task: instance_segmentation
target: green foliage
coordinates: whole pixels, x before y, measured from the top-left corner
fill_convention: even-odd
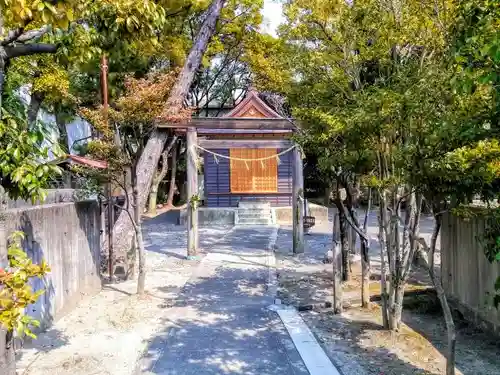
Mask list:
[[[454,28],[454,55],[456,62],[455,66],[457,73],[452,81],[457,88],[470,95],[482,96],[483,108],[474,115],[483,125],[483,132],[490,138],[467,147],[455,150],[444,162],[456,183],[461,187],[465,183],[469,190],[480,193],[484,200],[498,199],[500,174],[499,173],[499,148],[498,135],[498,120],[500,113],[500,73],[500,8],[497,1],[487,0],[476,1],[467,0],[461,1]],[[477,240],[482,244],[487,260],[492,263],[500,261],[500,210],[487,208],[483,215],[486,219],[486,226],[485,231]],[[493,304],[497,309],[500,305],[500,277],[498,277],[494,286]]]
[[[196,215],[196,211],[201,203],[201,199],[200,196],[195,194],[196,195],[192,195],[189,199],[189,206],[191,211],[191,215],[193,216]],[[191,228],[193,228],[194,222],[191,222]]]
[[[196,195],[192,195],[189,200],[191,209],[194,210],[196,210],[200,204],[201,203],[201,199],[200,196],[195,194]]]
[[[318,163],[325,179],[336,179],[344,187],[360,180],[386,197],[390,207],[400,202],[401,191],[416,191],[423,195],[436,214],[457,207],[480,196],[486,201],[498,198],[500,183],[498,128],[499,113],[500,9],[496,0],[424,2],[413,0],[403,2],[306,0],[285,1],[285,23],[279,30],[280,39],[274,42],[274,56],[260,55],[259,63],[272,65],[258,72],[258,64],[253,65],[262,87],[277,90],[288,97],[294,116],[301,122],[303,130],[297,140],[307,149],[317,154]],[[497,236],[491,234],[487,253],[496,258]]]
[[[488,221],[486,229],[482,237],[482,243],[484,247],[484,251],[487,258],[489,262],[500,261],[500,210],[493,210],[489,216],[487,221]]]
[[[275,70],[286,83],[279,88],[289,99],[295,117],[301,120],[304,131],[298,139],[305,147],[318,153],[318,163],[326,178],[363,178],[372,187],[394,190],[403,185],[417,186],[429,198],[440,200],[454,199],[458,203],[476,194],[491,197],[499,176],[494,159],[497,155],[497,140],[486,138],[491,136],[486,119],[491,118],[491,91],[486,88],[465,93],[456,89],[455,41],[461,8],[457,9],[454,3],[448,1],[434,4],[411,1],[401,3],[401,9],[387,7],[376,1],[369,0],[350,3],[343,1],[309,1],[288,1],[285,6],[286,23],[280,29],[281,52],[277,58],[289,64],[278,63]],[[381,177],[377,158],[381,155],[388,160],[388,170]],[[263,81],[268,80],[271,88],[277,79],[263,72]]]
[[[46,24],[50,24],[55,27],[59,27],[63,29],[68,27],[69,23],[74,20],[75,12],[80,7],[77,1],[61,1],[54,4],[54,1],[32,0],[2,0],[0,3],[4,20],[4,27],[10,28],[23,27],[29,22],[34,26],[38,26]],[[2,29],[2,34],[5,32]]]
[[[25,308],[31,304],[35,303],[40,296],[44,293],[44,290],[33,291],[30,281],[34,278],[42,278],[51,270],[43,259],[39,265],[34,264],[21,247],[21,243],[25,235],[21,232],[14,232],[9,239],[8,256],[9,266],[4,269],[0,268],[0,324],[9,331],[16,331],[19,336],[27,335],[33,338],[35,337],[30,327],[39,327],[39,322],[31,317],[24,314]]]
[[[490,134],[498,135],[500,129],[498,125],[498,118],[500,112],[500,8],[496,0],[462,0],[459,5],[454,27],[454,53],[456,74],[453,81],[456,88],[468,93],[483,92],[484,99],[484,105],[489,110],[478,113],[477,117],[482,118],[490,129]]]
[[[44,137],[40,131],[28,131],[25,122],[24,124],[16,117],[4,110],[3,115],[0,121],[0,172],[2,180],[1,184],[11,198],[15,199],[19,198],[36,200],[45,196],[44,188],[48,185],[52,176],[61,173],[60,168],[53,164],[46,162],[48,156],[48,152],[47,148],[41,146]]]

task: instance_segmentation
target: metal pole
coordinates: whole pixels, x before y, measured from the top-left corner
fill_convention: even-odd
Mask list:
[[[101,60],[101,87],[102,101],[105,117],[106,115],[106,122],[107,120],[108,98],[108,86],[107,77],[108,67],[108,63],[107,59],[105,55],[102,55]]]

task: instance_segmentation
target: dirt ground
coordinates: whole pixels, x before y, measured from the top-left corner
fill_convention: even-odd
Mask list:
[[[360,270],[358,264],[353,264],[353,279],[344,285],[344,298],[346,309],[341,316],[334,315],[330,309],[320,307],[323,303],[332,301],[332,275],[331,264],[323,264],[321,260],[321,251],[310,246],[308,254],[296,256],[292,256],[281,248],[275,249],[278,277],[278,295],[284,303],[293,305],[302,309],[315,307],[312,311],[302,311],[301,315],[322,344],[328,354],[344,375],[424,375],[433,375],[444,374],[446,346],[446,332],[440,308],[434,292],[430,287],[428,275],[425,269],[415,267],[407,290],[413,295],[405,299],[405,305],[403,317],[404,325],[401,332],[393,333],[383,330],[379,306],[375,301],[370,309],[361,309],[360,304]],[[455,321],[457,328],[457,374],[468,375],[500,375],[500,341],[466,323],[460,316],[456,316]],[[375,270],[370,288],[373,296],[379,294],[379,277]]]
[[[446,335],[440,312],[424,313],[406,310],[403,320],[405,324],[401,332],[393,333],[382,329],[379,307],[375,305],[372,309],[363,309],[359,307],[351,307],[340,316],[333,315],[330,310],[303,312],[302,316],[318,338],[334,362],[338,365],[345,375],[377,374],[392,375],[433,375],[444,374],[445,365]],[[493,337],[474,329],[462,321],[458,325],[457,350],[457,374],[470,375],[500,375],[500,345]],[[363,372],[351,369],[352,361],[361,367]]]
[[[146,248],[146,295],[140,298],[136,294],[136,280],[130,280],[125,282],[105,285],[100,293],[81,302],[78,307],[60,319],[47,331],[41,334],[34,340],[25,342],[23,347],[17,352],[17,370],[19,375],[128,375],[134,370],[137,361],[150,341],[154,339],[160,331],[166,328],[166,323],[163,318],[165,311],[175,303],[178,293],[198,266],[200,260],[186,260],[186,240],[185,229],[171,224],[160,217],[159,219],[146,221],[143,228]],[[209,248],[222,239],[230,231],[229,227],[212,227],[200,229],[200,242],[202,248]]]

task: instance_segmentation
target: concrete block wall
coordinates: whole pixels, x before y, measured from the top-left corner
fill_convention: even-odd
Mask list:
[[[485,231],[487,224],[484,218],[479,215],[470,219],[465,219],[448,213],[443,216],[443,221],[441,229],[441,267],[442,283],[449,300],[463,315],[467,319],[488,332],[493,333],[500,337],[500,310],[495,308],[493,304],[494,289],[495,283],[500,274],[500,266],[498,262],[490,263],[485,256],[483,245],[479,240]]]
[[[46,191],[47,195],[44,201],[38,201],[34,204],[30,201],[6,199],[7,209],[22,208],[29,208],[35,206],[39,206],[60,203],[77,201],[75,195],[76,191],[73,189],[49,189]]]
[[[309,216],[315,217],[316,224],[327,224],[329,220],[328,215],[328,208],[320,205],[309,203]],[[293,224],[293,211],[292,207],[276,207],[275,210],[276,219],[276,223],[282,225],[289,225]]]
[[[198,215],[199,225],[235,225],[237,213],[237,209],[232,207],[200,207],[198,210]],[[272,214],[277,224],[282,225],[293,225],[293,211],[291,206],[284,207],[272,207]],[[327,224],[329,220],[327,207],[314,204],[309,204],[309,215],[315,217],[317,225],[323,224]],[[187,210],[180,210],[178,225],[186,225],[187,219]]]
[[[45,288],[45,292],[35,305],[30,306],[27,313],[39,320],[44,328],[49,327],[53,321],[58,319],[71,310],[86,296],[95,294],[101,290],[101,280],[99,271],[100,261],[101,222],[99,204],[95,201],[84,201],[44,205],[40,206],[8,209],[0,219],[0,227],[3,227],[0,250],[0,260],[5,260],[6,238],[9,234],[15,231],[22,231],[26,234],[23,246],[31,258],[38,263],[44,258],[51,268],[50,274],[43,280],[38,280],[34,282],[35,289]]]

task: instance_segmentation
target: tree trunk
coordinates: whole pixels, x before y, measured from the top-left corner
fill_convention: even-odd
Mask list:
[[[171,175],[168,193],[167,202],[167,206],[173,206],[173,202],[176,185],[177,163],[177,159],[179,151],[179,147],[176,145],[172,153],[172,162]]]
[[[435,217],[435,221],[430,248],[426,246],[425,242],[422,238],[421,243],[426,249],[429,255],[429,261],[427,265],[432,282],[434,286],[443,311],[447,333],[447,339],[448,343],[447,352],[446,375],[455,375],[456,351],[456,330],[451,309],[448,303],[441,279],[439,275],[435,273],[434,267],[436,247],[437,240],[442,223],[442,215],[438,213]]]
[[[333,265],[332,263],[333,271],[333,281],[334,279],[333,288],[333,306],[335,314],[341,314],[343,309],[343,301],[342,278],[342,255],[340,249],[339,243],[334,243],[333,248]]]
[[[455,375],[456,349],[456,331],[452,313],[446,297],[445,292],[441,284],[441,280],[437,275],[433,273],[432,279],[435,287],[438,298],[442,307],[447,331],[447,339],[448,343],[447,352],[446,375]]]
[[[326,188],[324,193],[324,197],[323,200],[324,200],[323,204],[327,207],[331,206],[330,205],[330,200],[332,189],[330,188]]]
[[[405,285],[399,282],[397,283],[391,284],[390,288],[389,305],[389,330],[399,331],[401,325],[403,304]]]
[[[14,348],[14,342],[12,333],[2,328],[0,323],[0,374],[4,375],[16,375],[15,355]],[[7,243],[7,235],[6,226],[3,221],[0,225],[0,267],[5,268],[9,265]],[[5,189],[0,185],[0,214],[4,215],[6,208],[3,203],[5,198]],[[0,19],[1,21],[1,14]]]
[[[362,278],[362,307],[366,308],[370,306],[370,286],[371,270],[370,255],[369,253],[370,249],[370,245],[368,241],[360,237],[361,247],[361,256]],[[371,209],[372,201],[372,193],[371,188],[368,193],[368,201],[365,215],[363,223],[363,232],[367,235],[368,222]]]
[[[168,173],[168,167],[169,165],[168,160],[169,154],[172,148],[177,140],[177,136],[174,135],[166,148],[162,154],[162,167],[153,180],[149,197],[149,213],[156,216],[157,210],[157,197],[160,184]],[[175,162],[174,158],[172,158],[172,166],[174,166]],[[174,149],[174,155],[175,153],[175,147]]]
[[[137,226],[136,235],[136,243],[138,255],[138,277],[137,290],[137,294],[141,295],[144,294],[145,290],[146,265],[146,257],[144,244],[142,232],[142,225],[140,222]]]
[[[183,103],[190,88],[196,72],[201,64],[202,58],[207,48],[209,42],[215,31],[217,22],[224,4],[226,0],[213,0],[208,10],[204,21],[199,31],[181,72],[175,84],[165,105],[166,111],[164,118],[173,117],[178,114],[183,107]],[[155,129],[150,136],[137,166],[137,177],[139,207],[143,213],[145,204],[153,178],[155,172],[168,135],[167,132]],[[127,251],[134,232],[129,219],[124,215],[120,215],[114,227],[115,237],[115,249],[119,252],[123,253]]]
[[[27,110],[27,117],[28,125],[29,129],[33,129],[36,124],[37,117],[43,101],[45,97],[45,94],[38,92],[34,91],[31,95],[30,103]]]
[[[365,240],[361,240],[361,268],[362,273],[361,298],[362,307],[367,309],[370,305],[370,282],[371,270],[368,245]]]
[[[59,144],[61,148],[64,152],[71,153],[71,148],[70,150],[71,145],[69,145],[68,135],[66,126],[66,122],[64,118],[64,114],[56,110],[55,116],[56,124],[58,128],[59,132]]]
[[[387,245],[385,239],[385,234],[384,227],[386,224],[386,196],[384,191],[380,196],[379,213],[379,241],[381,265],[380,276],[380,281],[382,308],[382,314],[383,324],[384,328],[389,329],[388,304],[387,281],[387,264],[386,259]]]
[[[337,236],[337,227],[339,218],[337,214],[334,219],[332,242],[332,252],[333,260],[332,258],[333,280],[333,304],[334,314],[341,314],[343,307],[342,282],[342,256],[339,242]]]
[[[348,229],[347,220],[344,212],[341,208],[339,211],[339,223],[340,241],[341,249],[342,271],[342,281],[349,281],[350,277],[349,256],[350,256],[349,249],[349,240],[347,231]]]
[[[349,244],[347,219],[342,200],[339,183],[337,181],[335,189],[335,198],[334,202],[338,212],[340,242],[342,262],[342,281],[348,281],[350,278],[349,255]]]
[[[6,73],[5,70],[6,63],[7,58],[5,50],[1,45],[0,47],[0,109],[4,108],[3,107],[4,88],[5,78]],[[3,116],[0,110],[0,118],[1,120]],[[0,15],[0,19],[1,17],[3,20],[3,15]]]
[[[153,182],[149,196],[149,206],[148,213],[152,215],[156,215],[157,213],[157,202],[158,188],[159,186]]]

